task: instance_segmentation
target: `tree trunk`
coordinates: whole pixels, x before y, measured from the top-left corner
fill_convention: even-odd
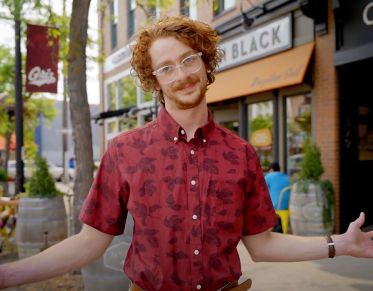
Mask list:
[[[81,228],[81,224],[79,220],[79,213],[85,198],[90,188],[93,178],[93,160],[92,137],[89,106],[87,97],[86,82],[86,52],[88,19],[90,0],[74,0],[73,3],[70,27],[70,38],[68,60],[68,92],[70,99],[70,108],[72,125],[73,131],[74,153],[76,161],[75,166],[75,180],[73,190],[74,194],[73,203],[73,216],[72,233],[75,234],[79,232]]]

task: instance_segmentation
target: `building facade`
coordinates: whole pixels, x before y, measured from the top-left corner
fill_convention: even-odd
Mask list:
[[[74,159],[74,153],[72,128],[69,111],[68,109],[68,119],[67,130],[63,130],[63,101],[55,101],[55,106],[57,110],[57,114],[51,123],[46,121],[44,117],[40,116],[40,123],[36,129],[35,136],[35,141],[38,145],[39,155],[46,158],[50,162],[58,166],[63,166],[63,134],[67,134],[66,163],[68,164],[70,159]],[[92,129],[93,160],[98,161],[100,157],[99,140],[99,126],[92,121],[91,123]],[[89,104],[91,115],[97,114],[99,110],[99,104]]]
[[[144,124],[156,115],[157,105],[151,94],[142,92],[131,79],[130,56],[130,44],[133,40],[135,31],[147,22],[149,17],[173,16],[182,14],[208,23],[213,26],[221,37],[220,47],[225,51],[225,56],[218,70],[215,81],[207,90],[207,101],[216,121],[248,140],[256,147],[265,171],[270,161],[279,161],[282,169],[292,175],[299,171],[299,163],[302,159],[304,142],[308,137],[315,141],[321,150],[323,164],[325,172],[322,178],[332,180],[336,197],[336,232],[343,231],[348,226],[347,222],[364,208],[360,202],[356,202],[354,208],[346,210],[347,204],[354,200],[352,188],[341,191],[341,186],[346,187],[341,178],[349,176],[351,171],[344,172],[343,168],[349,165],[343,158],[345,149],[342,144],[343,124],[345,107],[341,106],[341,87],[337,79],[344,74],[339,68],[344,66],[335,62],[339,52],[335,48],[336,33],[340,33],[335,23],[336,1],[311,1],[283,0],[253,1],[224,0],[204,1],[174,1],[166,7],[138,7],[135,0],[121,1],[114,0],[111,7],[107,7],[100,24],[103,31],[103,50],[107,56],[100,73],[102,113],[102,151],[108,140],[123,130]],[[368,220],[373,223],[371,215]]]
[[[340,203],[341,223],[344,227],[356,216],[359,209],[367,213],[368,223],[373,224],[373,187],[370,181],[373,171],[373,92],[371,86],[371,72],[373,65],[373,0],[350,1],[340,0],[333,5],[336,22],[336,41],[334,63],[339,81],[338,87],[340,104],[340,161],[341,165],[340,194]]]

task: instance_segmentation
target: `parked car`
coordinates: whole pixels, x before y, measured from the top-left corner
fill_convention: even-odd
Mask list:
[[[61,181],[63,176],[63,168],[54,164],[50,162],[48,162],[48,169],[55,181]],[[31,178],[32,173],[33,169],[32,165],[33,161],[24,161],[24,176],[26,180]],[[12,179],[15,179],[16,175],[16,162],[15,160],[12,160],[8,161],[8,177]],[[70,179],[71,178],[72,180],[72,178],[69,172]]]

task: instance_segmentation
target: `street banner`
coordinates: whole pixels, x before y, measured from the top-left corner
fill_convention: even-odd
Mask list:
[[[27,47],[26,70],[26,92],[44,92],[57,93],[58,71],[58,60],[59,40],[56,34],[56,28],[51,28],[51,27],[27,24]]]

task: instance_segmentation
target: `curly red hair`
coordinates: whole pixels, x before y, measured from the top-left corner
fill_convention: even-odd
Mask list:
[[[136,41],[132,47],[132,55],[131,64],[136,77],[140,81],[140,85],[144,91],[156,91],[157,82],[156,77],[152,74],[151,59],[148,51],[153,42],[159,38],[172,36],[190,47],[195,51],[202,52],[202,56],[207,72],[208,85],[214,82],[216,69],[222,58],[222,51],[217,48],[219,37],[214,29],[207,24],[199,21],[193,20],[184,16],[177,17],[165,17],[159,20],[155,23],[144,27],[138,32]],[[158,94],[159,101],[164,105],[164,99],[161,90]]]

